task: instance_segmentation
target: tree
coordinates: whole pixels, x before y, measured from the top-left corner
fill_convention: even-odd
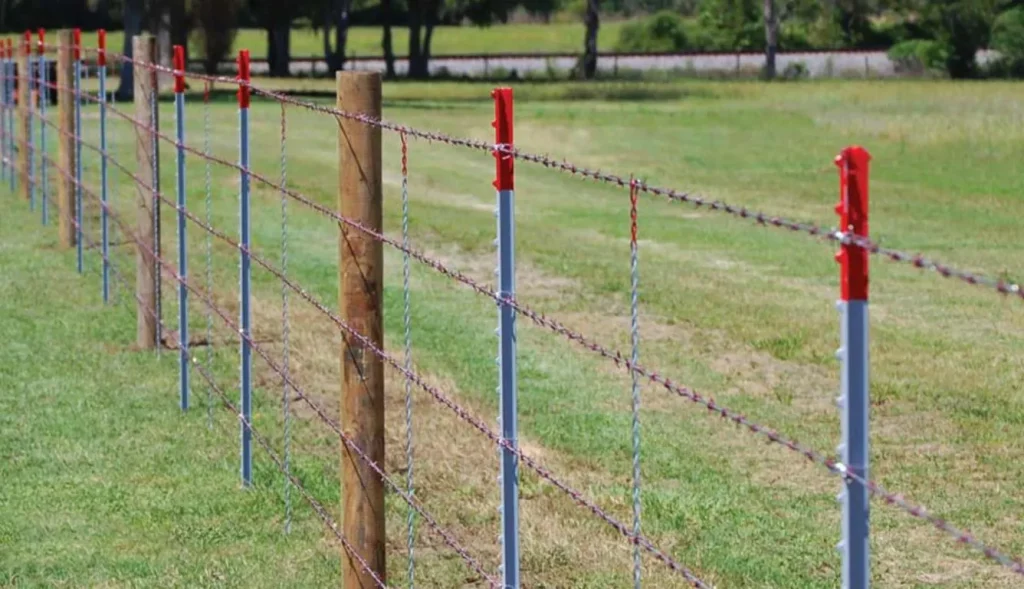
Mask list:
[[[408,74],[410,78],[424,79],[429,77],[429,64],[433,31],[438,21],[442,0],[409,0],[409,46],[408,53],[409,67]]]
[[[765,69],[765,78],[772,81],[776,75],[776,56],[778,45],[779,22],[775,0],[764,0],[764,13],[765,37],[766,42],[765,47],[765,54],[766,58]]]
[[[585,23],[585,34],[584,51],[582,67],[584,78],[589,80],[595,78],[597,71],[598,51],[597,42],[599,26],[599,0],[587,0],[587,6],[584,19]]]
[[[385,74],[387,78],[392,78],[396,77],[395,62],[392,34],[392,5],[391,0],[381,0],[380,8],[383,25],[382,47],[385,63],[386,70]]]
[[[952,78],[968,78],[977,76],[978,72],[976,57],[977,50],[986,47],[990,37],[992,26],[1001,4],[1000,0],[905,0],[902,9],[907,14],[918,16],[923,29],[930,33],[932,38],[944,44],[947,48],[946,69]]]
[[[134,66],[130,61],[133,57],[133,37],[141,33],[145,10],[144,0],[124,0],[123,11],[124,40],[121,53],[129,59],[122,62],[119,87],[115,93],[117,101],[127,102],[133,100],[134,92]]]
[[[347,35],[350,22],[350,15],[352,7],[352,0],[327,0],[323,3],[321,19],[315,25],[321,29],[323,34],[323,46],[324,56],[329,70],[332,74],[343,69],[346,57]],[[334,36],[334,42],[331,41],[332,29]]]
[[[266,0],[255,0],[250,3],[250,10],[254,13],[267,35],[267,58],[270,76],[283,77],[290,75],[290,62],[291,58],[290,47],[291,38],[290,34],[292,22],[301,9],[306,8],[305,4],[296,7],[296,1]]]
[[[203,63],[205,72],[210,75],[215,75],[217,71],[217,65],[227,57],[233,45],[237,30],[237,13],[239,0],[196,0],[195,17],[196,23],[200,33],[200,39],[203,52]]]

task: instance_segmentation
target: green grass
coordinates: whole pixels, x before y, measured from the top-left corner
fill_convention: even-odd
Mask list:
[[[234,426],[230,414],[217,410],[218,429],[206,430],[205,391],[196,384],[196,410],[182,417],[175,408],[175,358],[130,351],[135,319],[127,309],[99,305],[95,252],[86,278],[74,277],[72,256],[54,251],[54,232],[39,230],[22,203],[10,195],[0,230],[1,334],[12,344],[0,350],[4,403],[0,439],[5,464],[0,531],[8,549],[0,553],[0,571],[26,587],[76,584],[196,586],[216,577],[224,586],[336,583],[335,545],[306,508],[297,509],[298,532],[281,536],[280,478],[261,454],[258,490],[237,491]],[[516,141],[523,148],[801,220],[832,226],[838,191],[833,156],[847,144],[862,143],[872,152],[871,234],[888,247],[925,252],[955,265],[1022,280],[1016,221],[1024,212],[1018,162],[1024,145],[1019,88],[1004,83],[842,82],[783,84],[689,82],[666,84],[527,85],[517,86]],[[832,245],[645,195],[640,201],[642,362],[742,413],[823,451],[838,443],[836,269]],[[877,259],[872,264],[872,458],[875,479],[1013,553],[1024,553],[1021,512],[1024,399],[1018,389],[1024,313],[1016,300]],[[643,388],[644,531],[705,579],[722,587],[814,588],[839,586],[837,482],[822,470],[654,387]],[[610,346],[628,350],[628,193],[520,162],[517,166],[517,229],[520,299]],[[520,323],[520,406],[524,446],[622,520],[629,521],[629,381],[615,367],[522,319]],[[493,280],[492,157],[414,140],[410,142],[411,237],[416,246],[483,280]],[[418,368],[490,423],[495,415],[494,305],[415,264],[412,285],[414,354]],[[493,571],[497,565],[494,451],[429,398],[417,391],[419,498]],[[546,484],[525,473],[523,503],[525,580],[536,587],[608,587],[629,583],[629,546]],[[873,512],[874,584],[881,587],[1013,587],[1016,578],[925,525],[879,503]],[[399,84],[385,87],[386,118],[414,126],[487,139],[493,113],[484,84]],[[289,185],[328,205],[336,202],[335,133],[321,115],[288,109]],[[337,297],[337,228],[291,202],[289,273],[330,306]],[[337,411],[337,333],[292,297],[295,376],[307,391]],[[307,417],[298,432],[301,477],[337,513],[336,443]],[[278,175],[279,107],[257,102],[253,111],[254,166],[269,177]],[[465,586],[466,572],[420,524],[420,574],[430,586]],[[255,271],[256,326],[270,353],[280,354],[280,289],[271,277]],[[256,251],[278,263],[280,196],[263,188],[255,193],[253,229]],[[385,259],[385,325],[390,350],[401,349],[401,257],[388,250]],[[399,229],[399,142],[385,136],[385,226],[393,236]],[[259,362],[259,426],[279,448],[278,385]],[[214,169],[213,223],[234,233],[236,174]],[[388,468],[402,479],[401,379],[390,376]],[[217,246],[213,258],[218,302],[234,312],[236,262],[229,247]],[[403,509],[389,494],[389,569],[396,584],[403,578]],[[230,102],[214,105],[214,152],[233,160],[236,127]],[[216,345],[215,370],[229,390],[235,378],[234,344]],[[189,163],[190,209],[203,212],[203,166]],[[192,279],[203,280],[203,235],[190,232]],[[683,586],[652,559],[645,566],[651,587]],[[113,149],[127,158],[134,139],[119,123]],[[190,106],[189,142],[202,141],[201,110]],[[114,202],[131,215],[129,185],[119,178]],[[194,301],[192,332],[203,331],[203,309]],[[132,258],[123,247],[115,261],[131,277]],[[167,289],[164,316],[175,318],[175,293]],[[163,186],[173,186],[173,166],[167,149]],[[173,251],[174,225],[165,220],[166,251]],[[628,88],[651,99],[626,101],[619,92]]]
[[[534,53],[560,52],[565,53],[582,53],[585,26],[581,23],[526,24],[522,23],[484,27],[464,26],[454,27],[450,26],[438,27],[433,34],[432,53],[436,56],[473,54]],[[349,32],[347,54],[352,57],[378,57],[384,54],[381,45],[382,27],[352,27]],[[311,29],[293,29],[291,47],[293,58],[323,57],[322,33]],[[266,32],[258,29],[243,29],[238,32],[231,55],[241,49],[251,49],[253,59],[266,58]],[[601,46],[609,50],[618,39],[620,27],[627,21],[610,21],[602,24],[598,34]],[[393,27],[393,45],[397,56],[405,56],[408,52],[408,29],[404,27]],[[108,47],[113,51],[121,51],[123,40],[122,31],[113,31],[108,34]],[[83,46],[97,47],[96,33],[83,33]],[[198,39],[193,39],[193,56],[199,56]],[[21,37],[6,35],[16,40]]]

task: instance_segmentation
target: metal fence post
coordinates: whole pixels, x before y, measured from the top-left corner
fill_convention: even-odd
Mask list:
[[[100,141],[101,158],[100,171],[101,197],[101,242],[103,262],[102,283],[103,301],[109,303],[110,294],[109,281],[110,276],[109,247],[108,209],[109,205],[108,186],[107,102],[106,83],[107,74],[106,59],[106,31],[102,29],[98,31],[98,52],[97,57],[98,65],[99,101]]]
[[[24,199],[30,202],[30,208],[34,210],[34,194],[32,190],[33,179],[32,174],[33,159],[31,155],[33,147],[31,92],[32,79],[31,34],[27,30],[23,36],[17,69],[18,79],[17,85],[18,103],[18,108],[20,112],[20,134],[22,138],[18,156],[18,171],[21,178],[21,189]]]
[[[252,460],[251,445],[252,435],[249,425],[251,421],[251,322],[250,295],[251,265],[250,254],[250,201],[249,152],[249,109],[250,105],[249,72],[250,61],[248,51],[242,50],[238,56],[238,72],[239,86],[237,95],[239,110],[240,196],[240,323],[241,327],[240,356],[240,403],[243,419],[241,426],[241,476],[244,487],[250,487],[252,480]]]
[[[342,347],[341,426],[351,441],[377,465],[383,465],[385,457],[384,384],[383,362],[371,347],[383,348],[383,243],[362,232],[342,224],[339,234],[339,303],[342,320],[365,341],[346,333]],[[366,567],[343,551],[343,587],[375,587],[374,574],[386,582],[386,542],[384,482],[368,463],[342,444],[341,465],[343,504],[343,532],[350,542],[356,555],[366,563]],[[338,140],[338,209],[341,215],[372,231],[382,231],[382,129],[359,120],[339,119]],[[336,77],[338,110],[380,120],[382,106],[381,75],[376,72],[339,72]]]
[[[842,363],[841,392],[838,403],[842,413],[842,443],[839,449],[845,471],[859,479],[844,478],[844,491],[839,495],[843,505],[841,550],[843,555],[842,581],[844,589],[867,589],[870,583],[869,564],[869,495],[864,483],[869,477],[869,423],[868,250],[849,239],[868,238],[868,181],[870,156],[866,150],[857,146],[846,148],[836,160],[840,173],[841,200],[836,209],[841,219],[840,230],[847,236],[836,259],[841,265],[841,300],[838,306],[841,313],[841,347],[838,355]]]
[[[174,67],[175,71],[174,79],[176,136],[176,152],[177,175],[176,179],[177,207],[178,272],[181,279],[179,283],[179,340],[180,362],[180,407],[184,412],[189,406],[189,366],[190,362],[188,324],[188,292],[185,282],[187,275],[187,244],[186,221],[185,156],[184,147],[185,143],[184,98],[185,86],[184,71],[185,67],[184,50],[182,46],[176,44],[173,49]]]
[[[2,159],[2,179],[7,180],[10,169],[11,155],[8,149],[9,146],[7,121],[8,113],[11,107],[10,96],[8,91],[9,85],[9,57],[7,53],[6,40],[0,40],[0,78],[2,78],[2,88],[0,88],[0,159]]]
[[[15,50],[12,39],[7,39],[4,43],[7,56],[7,86],[8,108],[4,122],[7,128],[7,152],[9,159],[9,187],[12,192],[16,191],[17,186],[16,181],[17,175],[16,156],[15,158],[16,146],[15,133],[16,89],[17,85],[16,76]]]
[[[73,96],[74,102],[74,116],[75,122],[73,135],[75,142],[75,184],[74,188],[76,217],[78,221],[76,227],[77,269],[80,274],[84,272],[83,247],[83,241],[82,237],[84,224],[82,190],[83,172],[82,156],[81,117],[81,30],[77,28],[73,30],[74,90]]]
[[[62,30],[58,32],[58,64],[57,71],[58,101],[58,110],[57,165],[66,172],[57,176],[58,231],[61,248],[71,248],[80,237],[75,228],[77,219],[79,226],[81,216],[75,207],[75,187],[73,179],[69,174],[75,167],[75,159],[74,142],[77,132],[72,103],[73,51],[72,45],[73,39],[71,31]]]
[[[47,226],[49,213],[48,182],[48,171],[47,134],[48,130],[47,117],[49,94],[48,66],[45,51],[45,29],[39,28],[38,33],[37,49],[38,53],[38,83],[37,88],[40,113],[39,136],[40,134],[39,153],[40,187],[42,219],[42,224]]]
[[[520,582],[519,543],[518,458],[511,448],[518,448],[516,336],[516,312],[510,305],[498,303],[499,317],[499,424],[503,441],[510,446],[501,448],[501,472],[500,479],[502,499],[502,562],[503,588],[518,589]],[[495,150],[497,202],[497,233],[499,294],[502,299],[515,298],[514,179],[514,159],[502,150],[513,146],[513,93],[511,88],[497,88],[492,93],[495,105],[495,140],[499,148]]]

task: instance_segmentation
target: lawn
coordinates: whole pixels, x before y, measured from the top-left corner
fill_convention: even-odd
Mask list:
[[[559,22],[547,24],[518,23],[485,27],[465,26],[451,26],[437,27],[433,35],[432,54],[436,56],[518,53],[582,53],[585,27],[580,23]],[[351,57],[378,57],[384,54],[381,45],[382,27],[352,27],[349,32],[347,54]],[[323,44],[321,32],[311,29],[302,28],[292,30],[291,49],[294,58],[323,58]],[[243,29],[238,32],[231,55],[241,49],[251,49],[253,59],[266,58],[267,39],[265,31],[257,29]],[[599,30],[599,42],[602,50],[611,50],[619,37],[619,31],[626,21],[614,20],[602,24]],[[406,56],[408,51],[408,29],[404,27],[393,27],[393,45],[397,56]],[[108,47],[115,51],[121,51],[124,36],[120,30],[108,33]],[[96,47],[96,33],[83,33],[83,46]],[[193,56],[201,55],[201,51],[193,48]]]
[[[216,401],[208,427],[207,390],[196,377],[193,411],[177,411],[176,357],[133,351],[135,321],[129,292],[105,309],[99,298],[98,255],[88,250],[86,275],[75,276],[73,254],[56,250],[56,230],[38,228],[38,214],[4,190],[0,234],[0,336],[10,344],[0,348],[0,455],[4,464],[0,497],[0,583],[15,586],[311,586],[337,583],[337,543],[296,496],[295,530],[283,535],[283,480],[261,451],[254,490],[237,488],[237,421]],[[1024,146],[1021,93],[1013,83],[833,82],[782,84],[687,82],[634,84],[525,84],[517,88],[516,141],[522,149],[831,227],[839,187],[833,156],[855,142],[873,152],[871,234],[887,247],[924,252],[956,266],[1022,280],[1016,218],[1024,214],[1024,182],[1016,171]],[[826,453],[839,442],[838,387],[835,247],[799,235],[645,195],[639,203],[641,363]],[[1023,512],[1024,395],[1019,388],[1024,317],[1019,301],[905,266],[872,261],[872,478],[1014,554],[1024,553]],[[644,533],[706,581],[721,587],[808,589],[840,585],[838,481],[820,468],[655,387],[644,387],[642,420]],[[629,350],[629,193],[521,162],[517,166],[517,254],[519,299],[616,350]],[[623,521],[630,520],[630,381],[611,364],[524,319],[519,323],[521,444],[529,453]],[[484,282],[494,280],[493,160],[489,154],[409,140],[410,235],[416,247]],[[492,572],[498,567],[495,449],[419,389],[415,399],[417,497]],[[488,423],[495,423],[495,305],[414,262],[411,288],[413,353],[418,370]],[[523,473],[523,578],[530,587],[605,587],[629,584],[631,547],[616,533],[531,474]],[[901,511],[876,503],[872,515],[873,582],[880,587],[1015,587],[1019,578]],[[385,88],[386,117],[398,123],[487,140],[493,111],[485,84],[394,84]],[[337,412],[339,334],[311,306],[291,297],[291,371],[307,394]],[[317,113],[287,108],[288,186],[332,206],[337,183],[334,123]],[[328,307],[337,301],[337,227],[293,200],[288,203],[288,273]],[[338,519],[337,443],[295,399],[294,471]],[[417,580],[422,586],[471,587],[475,579],[421,521],[417,534]],[[273,358],[282,354],[280,283],[258,268],[254,272],[256,337]],[[254,168],[278,178],[281,107],[257,100],[253,108]],[[254,193],[254,250],[280,265],[281,195],[261,187]],[[258,360],[256,427],[282,449],[281,382]],[[402,347],[402,255],[388,248],[385,259],[385,330],[390,351]],[[403,380],[389,373],[387,470],[404,481]],[[211,220],[231,235],[236,234],[237,173],[212,168]],[[213,299],[235,316],[237,261],[231,247],[213,240]],[[385,227],[398,236],[401,220],[399,138],[385,135]],[[405,583],[404,508],[393,493],[388,496],[389,574],[395,586]],[[237,342],[227,328],[215,327],[209,367],[230,392],[237,378]],[[237,131],[233,104],[226,99],[211,106],[213,152],[234,162]],[[205,216],[205,167],[192,157],[188,165],[189,209]],[[205,235],[193,225],[189,234],[191,280],[205,284]],[[650,587],[685,586],[651,558],[644,569]],[[133,131],[118,121],[111,150],[126,161],[134,151]],[[114,206],[131,219],[133,188],[117,175]],[[202,146],[203,109],[189,105],[188,142]],[[194,296],[190,326],[198,338],[207,329],[204,309]],[[131,251],[119,245],[113,260],[133,284]],[[176,244],[171,209],[164,209],[164,249],[173,253]],[[173,329],[176,297],[166,277],[163,315]],[[164,145],[163,187],[174,186],[171,147]],[[95,112],[85,112],[86,136],[95,141]],[[88,158],[87,174],[96,179],[96,158]],[[95,240],[95,211],[85,222]]]

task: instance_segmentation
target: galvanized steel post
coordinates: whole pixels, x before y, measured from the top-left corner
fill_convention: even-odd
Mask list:
[[[189,407],[189,366],[190,362],[188,324],[188,290],[185,282],[187,278],[187,253],[185,172],[184,97],[185,86],[184,75],[185,63],[183,46],[177,45],[173,47],[176,136],[176,160],[177,226],[179,289],[179,319],[180,383],[180,407],[183,412]]]
[[[106,54],[106,31],[102,29],[98,31],[98,45],[99,49],[97,54],[99,93],[99,116],[101,160],[100,167],[101,201],[101,242],[103,262],[102,282],[103,301],[108,304],[110,296],[109,280],[110,276],[108,212],[109,203],[108,184],[107,101],[106,81],[107,77]]]
[[[842,363],[841,392],[838,402],[842,415],[842,443],[839,448],[844,472],[851,476],[844,477],[844,488],[840,496],[843,506],[841,551],[843,556],[842,581],[844,589],[867,589],[870,583],[869,560],[869,494],[864,482],[869,479],[869,403],[868,252],[860,241],[868,238],[868,180],[870,155],[863,148],[855,146],[846,149],[835,159],[840,171],[841,200],[835,209],[841,220],[840,231],[844,234],[842,248],[836,257],[841,266],[841,300],[838,306],[841,313],[841,346],[838,356]]]
[[[501,464],[502,564],[503,588],[518,589],[520,582],[518,481],[518,457],[512,448],[518,448],[516,339],[516,312],[509,304],[498,302],[499,316],[499,425],[504,446],[500,448]],[[494,185],[497,190],[497,233],[499,294],[502,299],[515,298],[514,179],[514,159],[505,151],[513,146],[513,93],[511,88],[497,88],[491,93],[495,103],[495,140],[496,178]]]
[[[249,109],[250,105],[249,72],[250,60],[248,51],[244,50],[238,54],[238,80],[239,86],[237,95],[239,108],[240,198],[240,323],[241,327],[240,350],[241,361],[240,372],[240,405],[243,419],[241,425],[241,477],[244,486],[249,487],[252,482],[252,454],[251,449],[252,433],[249,425],[251,421],[251,325],[250,292],[251,270],[250,249],[250,201],[249,152]]]

